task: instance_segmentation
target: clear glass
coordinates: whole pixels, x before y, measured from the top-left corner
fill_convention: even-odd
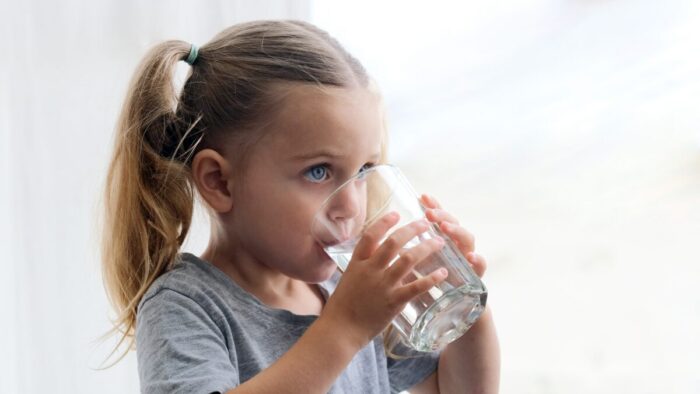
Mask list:
[[[481,315],[486,305],[487,290],[479,277],[474,273],[466,259],[443,232],[434,223],[429,230],[413,238],[403,248],[408,249],[428,239],[440,236],[447,241],[444,247],[417,264],[411,273],[405,279],[406,283],[429,274],[441,267],[448,269],[448,277],[441,283],[409,302],[392,323],[400,334],[405,344],[419,351],[432,351],[439,350],[465,333]],[[399,212],[401,219],[386,235],[390,235],[398,228],[425,217],[425,210],[416,193],[398,167],[391,165],[379,165],[366,170],[352,177],[329,196],[316,213],[311,230],[314,237],[343,272],[352,258],[352,253],[364,230],[377,220],[392,211]]]

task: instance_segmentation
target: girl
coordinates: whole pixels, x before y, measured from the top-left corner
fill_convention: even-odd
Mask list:
[[[200,49],[180,41],[163,42],[146,55],[133,80],[118,125],[116,147],[108,174],[106,194],[107,218],[103,253],[106,288],[119,314],[115,328],[136,347],[141,390],[146,393],[383,393],[409,390],[413,393],[497,392],[500,356],[493,323],[488,309],[467,334],[439,353],[399,359],[387,358],[380,334],[406,302],[446,278],[442,270],[407,284],[402,279],[411,266],[442,246],[440,241],[427,241],[403,253],[394,265],[388,264],[406,242],[428,228],[428,221],[413,223],[394,232],[382,243],[378,242],[399,219],[389,214],[366,231],[341,279],[334,264],[308,232],[314,212],[331,192],[351,175],[385,161],[386,141],[380,96],[361,64],[325,32],[308,23],[293,21],[261,21],[236,25],[224,31]],[[460,247],[481,276],[487,266],[483,258],[473,253],[475,239],[431,198],[423,195],[428,220],[437,223]],[[178,252],[190,227],[195,193],[202,198],[211,216],[211,240],[201,257]],[[192,69],[178,98],[173,90],[172,73],[177,62],[185,59]]]

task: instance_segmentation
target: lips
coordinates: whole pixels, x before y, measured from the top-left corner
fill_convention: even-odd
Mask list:
[[[316,243],[323,247],[328,247],[336,245],[342,242],[337,236],[325,231],[322,233],[317,233],[316,236]]]
[[[332,260],[331,258],[321,245],[319,243],[315,243],[315,248],[319,256],[324,260],[326,260],[332,262]]]
[[[326,247],[333,246],[353,238],[358,235],[359,227],[352,221],[339,221],[331,224],[327,223],[324,224],[317,220],[314,223],[311,231],[317,241]]]
[[[324,248],[321,244],[317,243],[315,243],[315,248],[320,251],[325,253],[325,249]]]
[[[334,246],[342,242],[334,238],[333,239],[327,240],[321,240],[316,243],[321,249]]]

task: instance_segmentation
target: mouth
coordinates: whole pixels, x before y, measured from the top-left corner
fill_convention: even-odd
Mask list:
[[[315,248],[318,256],[324,260],[331,262],[333,261],[329,254],[328,254],[324,248],[320,243],[316,242],[315,244]]]
[[[325,248],[332,247],[340,243],[336,240],[331,240],[333,241],[319,241],[315,242],[316,247],[322,252],[325,253]]]
[[[335,237],[331,237],[333,238],[328,238],[324,239],[316,240],[316,244],[323,248],[331,247],[339,244],[343,243]]]
[[[333,247],[342,243],[336,240],[323,245],[324,250],[326,248]]]

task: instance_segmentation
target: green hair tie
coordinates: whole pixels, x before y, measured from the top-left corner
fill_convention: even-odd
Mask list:
[[[185,61],[192,66],[196,60],[198,56],[198,47],[192,43],[189,54]]]

